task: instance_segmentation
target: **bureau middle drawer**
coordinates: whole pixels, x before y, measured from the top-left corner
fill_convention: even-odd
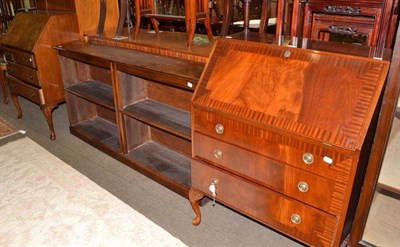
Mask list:
[[[37,70],[33,69],[23,66],[10,62],[7,65],[7,70],[9,74],[33,85],[41,87],[38,72]]]
[[[19,80],[18,79],[8,75],[7,77],[11,93],[17,94],[22,96],[33,102],[44,106],[45,102],[42,89],[37,88]]]
[[[204,160],[238,175],[261,184],[272,189],[330,213],[336,215],[340,214],[341,208],[333,207],[333,205],[341,204],[344,197],[344,191],[345,185],[314,174],[271,159],[236,146],[207,136],[199,133],[195,132],[192,139],[193,147],[193,154],[195,158]]]
[[[278,193],[222,170],[216,167],[194,160],[192,160],[191,170],[192,187],[212,197],[209,187],[212,180],[216,185],[216,200],[225,204],[251,217],[306,243],[315,246],[331,246],[334,239],[336,228],[338,223],[336,217]]]
[[[23,52],[5,48],[4,51],[5,57],[8,63],[9,62],[13,62],[26,66],[33,68],[36,68],[36,66],[34,54],[28,53]]]

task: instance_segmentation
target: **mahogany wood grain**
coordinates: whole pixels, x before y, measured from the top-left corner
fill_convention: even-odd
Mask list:
[[[353,220],[370,149],[375,125],[376,111],[389,66],[389,62],[337,54],[225,39],[218,40],[192,99],[192,188],[212,197],[208,189],[210,179],[217,178],[217,200],[245,214],[309,245],[328,246],[339,246],[348,235]],[[294,219],[299,224],[294,227],[287,224],[291,220],[281,221],[281,216],[291,211],[290,199],[299,204],[293,208],[310,207],[319,212],[304,211],[304,218],[316,220],[312,223],[303,224]],[[304,185],[298,186],[300,182],[307,182],[309,191],[303,193]],[[307,161],[312,153],[313,159]]]

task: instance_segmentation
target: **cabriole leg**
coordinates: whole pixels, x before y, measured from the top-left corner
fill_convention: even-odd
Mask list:
[[[201,221],[201,213],[199,205],[199,201],[204,197],[204,194],[201,192],[195,189],[191,188],[189,191],[189,199],[192,207],[197,217],[192,220],[192,224],[195,226],[199,225]]]

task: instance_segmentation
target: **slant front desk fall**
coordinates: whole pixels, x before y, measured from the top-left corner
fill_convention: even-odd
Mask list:
[[[87,43],[75,42],[58,47],[69,116],[71,133],[79,137],[190,200],[197,215],[194,224],[200,223],[199,200],[207,196],[304,243],[317,246],[338,246],[349,231],[357,202],[374,131],[372,122],[386,76],[389,63],[365,58],[264,44],[223,39],[218,40],[206,65],[177,56],[169,57],[158,54],[97,43],[90,37]]]

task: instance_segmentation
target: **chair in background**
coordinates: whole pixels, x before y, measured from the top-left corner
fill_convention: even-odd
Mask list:
[[[344,39],[348,38],[350,43],[358,43],[378,48],[381,54],[386,44],[387,40],[393,5],[395,0],[348,1],[330,0],[310,0],[305,4],[304,18],[303,38],[308,38],[312,40],[320,40],[331,41],[337,39]]]
[[[136,21],[135,36],[138,34],[140,26],[140,21],[141,17],[145,17],[150,19],[154,29],[156,33],[159,33],[158,20],[171,21],[184,21],[185,23],[187,39],[187,43],[189,47],[192,45],[196,27],[197,22],[203,22],[206,29],[207,35],[210,42],[213,38],[208,5],[208,0],[184,0],[184,16],[183,13],[178,11],[177,13],[164,13],[159,11],[164,5],[164,10],[167,4],[162,1],[156,1],[157,4],[162,4],[161,8],[155,4],[153,0],[135,0],[135,19]],[[170,0],[169,4],[174,4],[174,2]]]

